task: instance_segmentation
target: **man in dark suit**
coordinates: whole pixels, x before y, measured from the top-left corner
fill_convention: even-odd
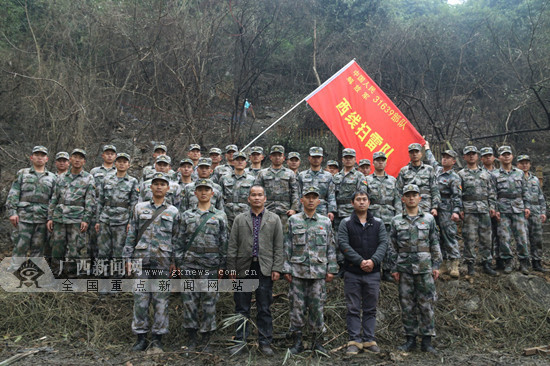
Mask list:
[[[267,356],[273,355],[273,351],[270,346],[273,332],[271,310],[273,281],[279,280],[283,265],[283,234],[282,225],[278,215],[264,208],[266,197],[264,188],[260,186],[252,186],[248,198],[251,210],[237,215],[234,221],[230,236],[227,255],[227,269],[231,272],[230,279],[259,279],[259,285],[255,292],[258,312],[256,323],[258,328],[260,351]],[[236,307],[235,312],[249,318],[252,296],[252,292],[234,292],[234,299]],[[242,326],[242,321],[237,327],[236,341],[240,342],[233,350],[234,355],[244,349],[249,330],[247,326]]]

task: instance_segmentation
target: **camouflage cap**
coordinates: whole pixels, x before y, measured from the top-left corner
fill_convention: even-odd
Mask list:
[[[321,147],[317,147],[313,146],[315,147],[310,147],[309,152],[309,156],[323,156],[323,148]]]
[[[195,189],[202,186],[204,187],[208,187],[211,189],[213,189],[213,184],[212,180],[208,179],[200,179],[195,182]]]
[[[334,166],[339,167],[339,163],[337,161],[333,160],[329,160],[327,163],[327,166]]]
[[[422,149],[422,147],[420,143],[413,143],[408,146],[408,150],[409,152],[415,150],[421,151]]]
[[[375,152],[373,155],[373,160],[375,160],[379,158],[387,159],[387,157],[385,153],[386,152],[380,151],[379,152]]]
[[[234,153],[233,158],[234,159],[240,158],[247,159],[247,156],[245,152],[242,151]]]
[[[117,150],[116,147],[113,145],[104,145],[103,148],[103,152],[108,151],[106,150],[111,150],[115,152],[116,154]]]
[[[37,152],[39,152],[43,153],[47,155],[48,153],[48,149],[44,146],[38,145],[33,147],[32,152],[33,154]]]
[[[194,165],[193,161],[189,158],[185,158],[181,160],[179,164],[181,167],[181,165],[186,164]]]
[[[403,195],[409,192],[413,192],[420,193],[420,191],[417,185],[413,184],[407,184],[403,189]]]
[[[463,150],[463,155],[465,155],[471,152],[479,153],[479,152],[476,146],[465,146]]]
[[[164,150],[162,151],[167,152],[167,148],[166,145],[162,144],[157,144],[155,145],[154,146],[154,147],[153,151],[160,150]]]
[[[445,150],[442,154],[442,155],[446,155],[451,156],[451,157],[457,159],[455,158],[459,155],[453,150]]]
[[[309,194],[315,194],[318,196],[320,195],[319,190],[317,187],[313,186],[310,186],[303,190],[302,195],[304,197]]]
[[[209,155],[216,154],[221,155],[222,153],[221,149],[213,147],[209,151]]]
[[[291,152],[289,153],[287,158],[289,159],[296,158],[299,160],[301,160],[300,154],[297,152]]]
[[[281,145],[273,145],[270,150],[270,154],[276,153],[280,153],[284,154],[285,150],[283,146]]]
[[[72,153],[71,151],[71,156],[75,154],[79,154],[83,156],[85,159],[86,157],[86,151],[82,149],[80,149],[76,148],[78,149],[73,149]]]
[[[170,184],[170,181],[165,173],[159,172],[157,172],[153,174],[151,178],[151,183],[155,181],[156,180],[162,180],[169,184]]]
[[[365,165],[369,165],[369,166],[371,165],[371,161],[368,159],[361,159],[359,163],[359,166]]]
[[[69,159],[70,157],[68,152],[60,151],[62,152],[58,152],[55,157],[55,160],[64,159],[70,160]]]
[[[520,161],[526,160],[531,161],[530,157],[528,156],[530,155],[523,154],[521,155],[519,155],[517,159],[518,163]]]
[[[506,145],[498,148],[498,154],[501,155],[505,153],[512,153],[512,150],[510,146]]]
[[[253,146],[250,150],[250,154],[258,153],[259,154],[263,154],[263,148],[260,146]]]
[[[168,164],[171,165],[171,158],[169,156],[165,155],[160,155],[156,158],[155,163],[163,162]]]
[[[494,152],[492,148],[490,147],[483,147],[485,148],[481,148],[480,153],[481,156],[490,155],[494,155]]]
[[[125,158],[129,161],[131,160],[130,157],[130,155],[126,153],[118,153],[116,158],[115,161],[119,159],[120,158]]]
[[[225,146],[225,153],[227,153],[231,151],[235,151],[234,152],[238,151],[238,149],[237,145],[232,144]]]
[[[356,156],[356,151],[354,149],[350,148],[345,148],[344,150],[343,148],[342,156]]]
[[[188,151],[197,150],[201,150],[201,148],[199,144],[190,144],[189,147]]]
[[[198,160],[197,166],[209,166],[209,168],[212,164],[212,160],[209,158],[205,158],[203,157]]]

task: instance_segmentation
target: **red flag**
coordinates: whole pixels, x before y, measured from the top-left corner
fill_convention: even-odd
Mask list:
[[[384,151],[388,157],[388,161],[386,170],[390,175],[397,176],[401,168],[409,163],[408,145],[417,142],[424,146],[425,141],[403,114],[376,84],[355,61],[351,62],[334,75],[316,90],[306,97],[306,101],[316,112],[345,147],[355,149],[357,161],[368,158],[372,161],[373,152]]]

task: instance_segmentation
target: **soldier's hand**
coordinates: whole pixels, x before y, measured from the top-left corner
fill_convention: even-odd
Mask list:
[[[530,210],[528,209],[526,209],[524,210],[525,214],[525,217],[527,220],[530,216]]]
[[[334,274],[328,273],[327,272],[325,279],[326,282],[331,282],[333,280],[334,276]]]
[[[451,220],[455,222],[459,222],[460,220],[459,214],[455,213],[453,213],[451,217]]]
[[[169,267],[169,271],[171,279],[173,277],[175,277],[176,271],[176,265],[173,263],[171,263]]]
[[[289,273],[285,274],[284,273],[284,277],[286,281],[290,283],[292,282],[292,278],[291,274],[287,274]]]
[[[543,215],[542,213],[541,218],[542,223],[546,222],[547,218],[547,217],[544,213]]]
[[[432,216],[436,217],[437,215],[437,209],[431,209],[430,214],[431,212]]]
[[[10,216],[9,219],[11,223],[14,227],[18,227],[17,226],[19,222],[19,216],[17,215],[12,215],[14,216]]]
[[[89,224],[85,222],[81,222],[80,228],[80,232],[82,232],[82,233],[87,231]]]
[[[99,233],[100,229],[100,225],[98,222],[95,226],[95,229],[96,233]]]
[[[280,273],[275,271],[274,270],[271,274],[271,279],[272,281],[276,281],[280,279]]]
[[[433,272],[432,273],[435,281],[436,280],[437,280],[439,276],[440,272],[439,270],[435,269],[431,271]]]
[[[490,215],[491,218],[496,216],[496,212],[495,210],[491,210],[489,211]]]
[[[395,273],[391,273],[391,275],[396,282],[399,282],[400,278],[400,273],[398,272],[393,272]]]
[[[287,216],[291,216],[296,214],[296,211],[294,210],[289,210],[286,212]]]
[[[48,220],[47,223],[46,228],[47,226],[47,230],[50,232],[53,232],[53,222],[52,220]]]
[[[501,220],[501,216],[500,212],[497,212],[496,211],[495,216],[498,222],[499,221]]]
[[[334,213],[330,212],[327,214],[327,217],[332,221],[334,221]]]
[[[130,224],[127,224],[126,229],[126,234],[129,230],[130,226]]]
[[[462,212],[464,211],[460,212],[460,217],[463,221],[464,219],[464,212]]]
[[[430,145],[428,141],[426,139],[424,146],[425,150],[430,150]]]

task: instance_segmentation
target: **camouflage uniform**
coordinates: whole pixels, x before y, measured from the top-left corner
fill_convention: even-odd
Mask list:
[[[13,253],[13,257],[24,257],[29,256],[33,257],[42,256],[46,247],[47,233],[46,225],[48,210],[48,205],[55,187],[56,176],[47,170],[43,173],[37,173],[33,167],[22,169],[17,173],[17,179],[14,181],[8,194],[6,206],[8,211],[8,216],[18,215],[19,219]]]
[[[337,212],[338,214],[334,221],[335,223],[335,227],[339,227],[340,222],[345,218],[350,216],[354,210],[351,201],[354,192],[362,187],[365,189],[367,188],[367,182],[365,176],[360,172],[354,168],[346,174],[343,168],[340,172],[333,176],[333,181],[335,188],[335,195],[337,206]]]
[[[256,168],[248,167],[245,169],[245,173],[248,174],[252,175],[255,179],[258,175],[258,173],[263,169],[261,168]]]
[[[220,181],[221,191],[223,195],[225,212],[227,216],[229,229],[231,229],[234,220],[237,215],[244,212],[248,212],[250,208],[248,204],[248,197],[250,189],[254,182],[255,178],[251,175],[245,173],[241,175],[237,176],[234,171],[229,175],[222,176]]]
[[[217,279],[217,270],[225,268],[228,241],[227,218],[225,212],[216,209],[211,205],[209,211],[202,211],[195,207],[182,213],[181,228],[181,236],[176,253],[177,263],[182,272],[182,279]],[[216,305],[218,298],[218,292],[182,292],[182,299],[184,311],[183,325],[184,329],[199,329],[200,333],[208,333],[216,330]],[[189,240],[197,230],[206,215],[211,215],[202,229],[197,235],[189,248]],[[202,307],[202,317],[199,319],[199,307]]]
[[[337,210],[335,190],[335,186],[332,180],[332,176],[330,173],[323,170],[315,171],[309,169],[299,173],[297,179],[299,188],[299,192],[303,192],[307,188],[312,186],[318,188],[321,202],[317,207],[316,212],[325,216],[330,212],[336,212]]]
[[[499,250],[500,242],[498,236],[498,222],[496,216],[490,218],[491,222],[492,252],[493,255],[497,261],[497,266],[500,260]],[[493,155],[494,153],[492,147],[485,147],[480,149],[480,157],[483,157],[485,155]],[[490,169],[492,170],[487,169],[484,165],[481,165],[481,169],[485,171],[492,177],[492,173],[496,168]],[[495,204],[495,211],[496,209],[496,202]],[[495,198],[496,201],[496,195]],[[494,185],[493,188],[494,190]]]
[[[227,175],[232,173],[234,169],[233,166],[228,163],[224,164],[222,164],[218,166],[214,169],[214,171],[211,176],[211,180],[215,183],[219,184],[220,181],[222,176]],[[225,152],[227,153],[231,151],[237,152],[238,150],[237,146],[235,145],[227,145],[225,148]]]
[[[142,183],[147,180],[149,180],[152,175],[156,172],[156,170],[154,166],[154,160],[152,165],[145,166],[142,170],[142,176],[139,182]],[[153,153],[157,150],[161,150],[165,152],[166,154],[167,150],[167,147],[163,144],[156,144],[155,146],[154,144]]]
[[[137,203],[134,208],[127,237],[123,251],[123,258],[127,261],[131,259],[142,260],[142,274],[138,276],[138,280],[165,279],[170,278],[170,265],[174,263],[174,256],[179,224],[179,216],[178,209],[164,200],[161,206],[155,206],[153,201]],[[168,307],[170,292],[142,292],[134,291],[134,311],[132,325],[133,334],[141,334],[148,333],[150,329],[152,334],[159,335],[168,333],[169,318]],[[141,238],[137,242],[137,234],[146,221],[150,220],[157,209],[163,206],[168,207],[154,219],[144,232]],[[154,311],[152,327],[149,323],[149,307],[152,303]]]
[[[196,188],[195,187],[195,182],[186,185],[182,193],[182,203],[180,208],[180,212],[188,210],[197,208],[198,204],[198,200],[194,193]],[[217,184],[213,183],[213,190],[214,194],[211,199],[211,203],[216,209],[224,211],[224,201],[222,192],[222,188]]]
[[[182,204],[182,190],[180,184],[173,180],[166,174],[165,174],[170,181],[169,184],[169,190],[166,194],[165,198],[168,204],[172,205],[179,209],[181,208]],[[152,189],[151,190],[152,179],[149,179],[141,184],[139,191],[139,195],[138,202],[146,202],[151,200],[153,196]]]
[[[113,174],[106,178],[100,187],[97,208],[97,222],[100,223],[100,229],[98,235],[98,257],[106,259],[117,258],[121,258],[126,236],[126,230],[133,209],[138,200],[139,192],[138,183],[137,179],[126,174],[124,177],[120,178]]]
[[[460,255],[459,244],[457,238],[457,224],[451,220],[452,214],[460,214],[462,207],[462,194],[461,179],[453,169],[451,169],[445,172],[442,166],[436,160],[430,149],[426,149],[426,157],[429,163],[435,170],[435,174],[441,199],[436,220],[440,230],[441,248],[443,259],[459,259]],[[447,150],[443,153],[456,159],[457,153],[451,150]]]
[[[422,198],[418,206],[425,212],[429,212],[433,209],[438,209],[441,201],[441,198],[435,174],[433,167],[421,163],[421,165],[416,167],[410,163],[401,169],[398,175],[396,183],[396,187],[400,195],[402,195],[404,185],[413,184],[418,186],[420,190],[420,194]]]
[[[542,227],[541,215],[546,215],[546,205],[545,198],[542,191],[539,180],[536,176],[529,172],[527,177],[523,176],[527,186],[526,193],[526,201],[529,205],[531,210],[530,215],[527,221],[528,222],[529,242],[530,246],[531,258],[534,261],[542,261],[543,230]]]
[[[392,218],[390,238],[396,252],[393,272],[400,272],[399,291],[404,331],[407,336],[415,336],[419,334],[425,336],[435,336],[434,303],[437,297],[435,285],[431,270],[438,269],[442,260],[437,229],[435,219],[431,214],[419,211],[418,216],[410,217],[405,212]],[[409,191],[407,186],[404,191]]]
[[[116,168],[114,165],[110,168],[106,168],[106,167],[102,165],[94,168],[90,170],[90,174],[94,177],[96,190],[96,198],[100,197],[99,196],[99,190],[104,181],[106,177],[116,173]],[[87,232],[88,236],[88,242],[89,254],[91,258],[98,258],[99,254],[98,241],[98,234],[95,229],[95,225],[98,221],[95,215]],[[113,145],[111,149],[115,149]],[[104,151],[106,150],[104,146]]]
[[[308,322],[311,330],[315,333],[322,333],[324,329],[323,309],[326,298],[325,278],[328,273],[336,274],[338,270],[336,259],[336,250],[331,221],[325,216],[315,213],[310,219],[303,211],[290,217],[288,221],[289,227],[284,243],[284,259],[283,274],[290,274],[292,278],[289,291],[290,307],[290,331],[301,331],[305,323],[305,312],[308,311]]]

